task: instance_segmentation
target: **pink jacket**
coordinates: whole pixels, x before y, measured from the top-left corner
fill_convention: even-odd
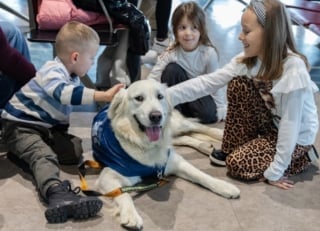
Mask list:
[[[88,25],[101,24],[106,24],[107,20],[104,15],[93,12],[85,11],[81,9],[76,7],[71,0],[42,0],[38,10],[37,21],[39,29],[48,30],[57,30],[61,28],[65,23],[72,20],[81,22]]]

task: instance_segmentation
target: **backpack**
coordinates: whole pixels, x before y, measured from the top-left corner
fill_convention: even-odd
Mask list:
[[[73,0],[73,3],[78,7],[85,10],[96,12],[104,14],[103,7],[105,7],[112,18],[119,23],[123,24],[128,26],[129,30],[129,41],[128,48],[132,53],[140,55],[145,55],[149,49],[150,39],[150,26],[149,22],[144,14],[131,3],[127,2],[127,0],[103,0],[104,6],[100,4],[99,0]]]

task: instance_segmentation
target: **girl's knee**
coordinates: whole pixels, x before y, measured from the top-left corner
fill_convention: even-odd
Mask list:
[[[237,179],[248,181],[255,180],[259,179],[263,175],[263,171],[259,166],[255,166],[255,164],[253,164],[252,160],[245,155],[242,155],[236,151],[234,151],[234,152],[228,155],[226,159],[226,167],[230,176]]]
[[[177,84],[186,80],[188,80],[188,77],[185,70],[179,65],[176,63],[169,63],[165,68],[162,73],[161,78],[161,82],[163,83],[167,83],[168,86],[171,86]]]

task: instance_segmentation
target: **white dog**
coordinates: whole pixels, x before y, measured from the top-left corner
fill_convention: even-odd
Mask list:
[[[140,182],[142,177],[148,175],[153,175],[159,178],[170,175],[175,175],[197,184],[201,185],[215,193],[226,198],[238,198],[240,194],[240,190],[232,184],[225,181],[214,178],[194,167],[174,151],[171,143],[172,137],[171,128],[180,133],[185,133],[193,129],[197,128],[197,125],[178,114],[173,113],[173,109],[166,95],[166,86],[153,80],[142,80],[133,83],[127,90],[123,89],[116,95],[109,108],[104,112],[99,113],[95,119],[92,130],[93,140],[93,146],[98,145],[98,153],[93,152],[96,158],[102,160],[107,166],[101,172],[96,182],[96,188],[100,193],[105,194],[114,190],[126,186],[132,186]],[[141,229],[143,225],[143,221],[135,207],[132,198],[129,193],[124,193],[113,198],[118,209],[121,224],[127,228]],[[121,146],[117,148],[117,143]]]

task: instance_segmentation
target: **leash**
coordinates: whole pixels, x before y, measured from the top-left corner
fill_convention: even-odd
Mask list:
[[[148,191],[161,186],[169,182],[169,180],[163,177],[159,178],[157,182],[149,184],[144,185],[128,186],[120,187],[113,190],[105,194],[100,194],[102,193],[92,190],[90,190],[87,183],[85,179],[86,169],[86,165],[87,166],[94,169],[103,169],[104,167],[102,164],[96,161],[92,160],[85,160],[78,168],[79,172],[80,184],[80,190],[88,196],[102,196],[114,198],[124,193],[134,192],[139,192]]]

